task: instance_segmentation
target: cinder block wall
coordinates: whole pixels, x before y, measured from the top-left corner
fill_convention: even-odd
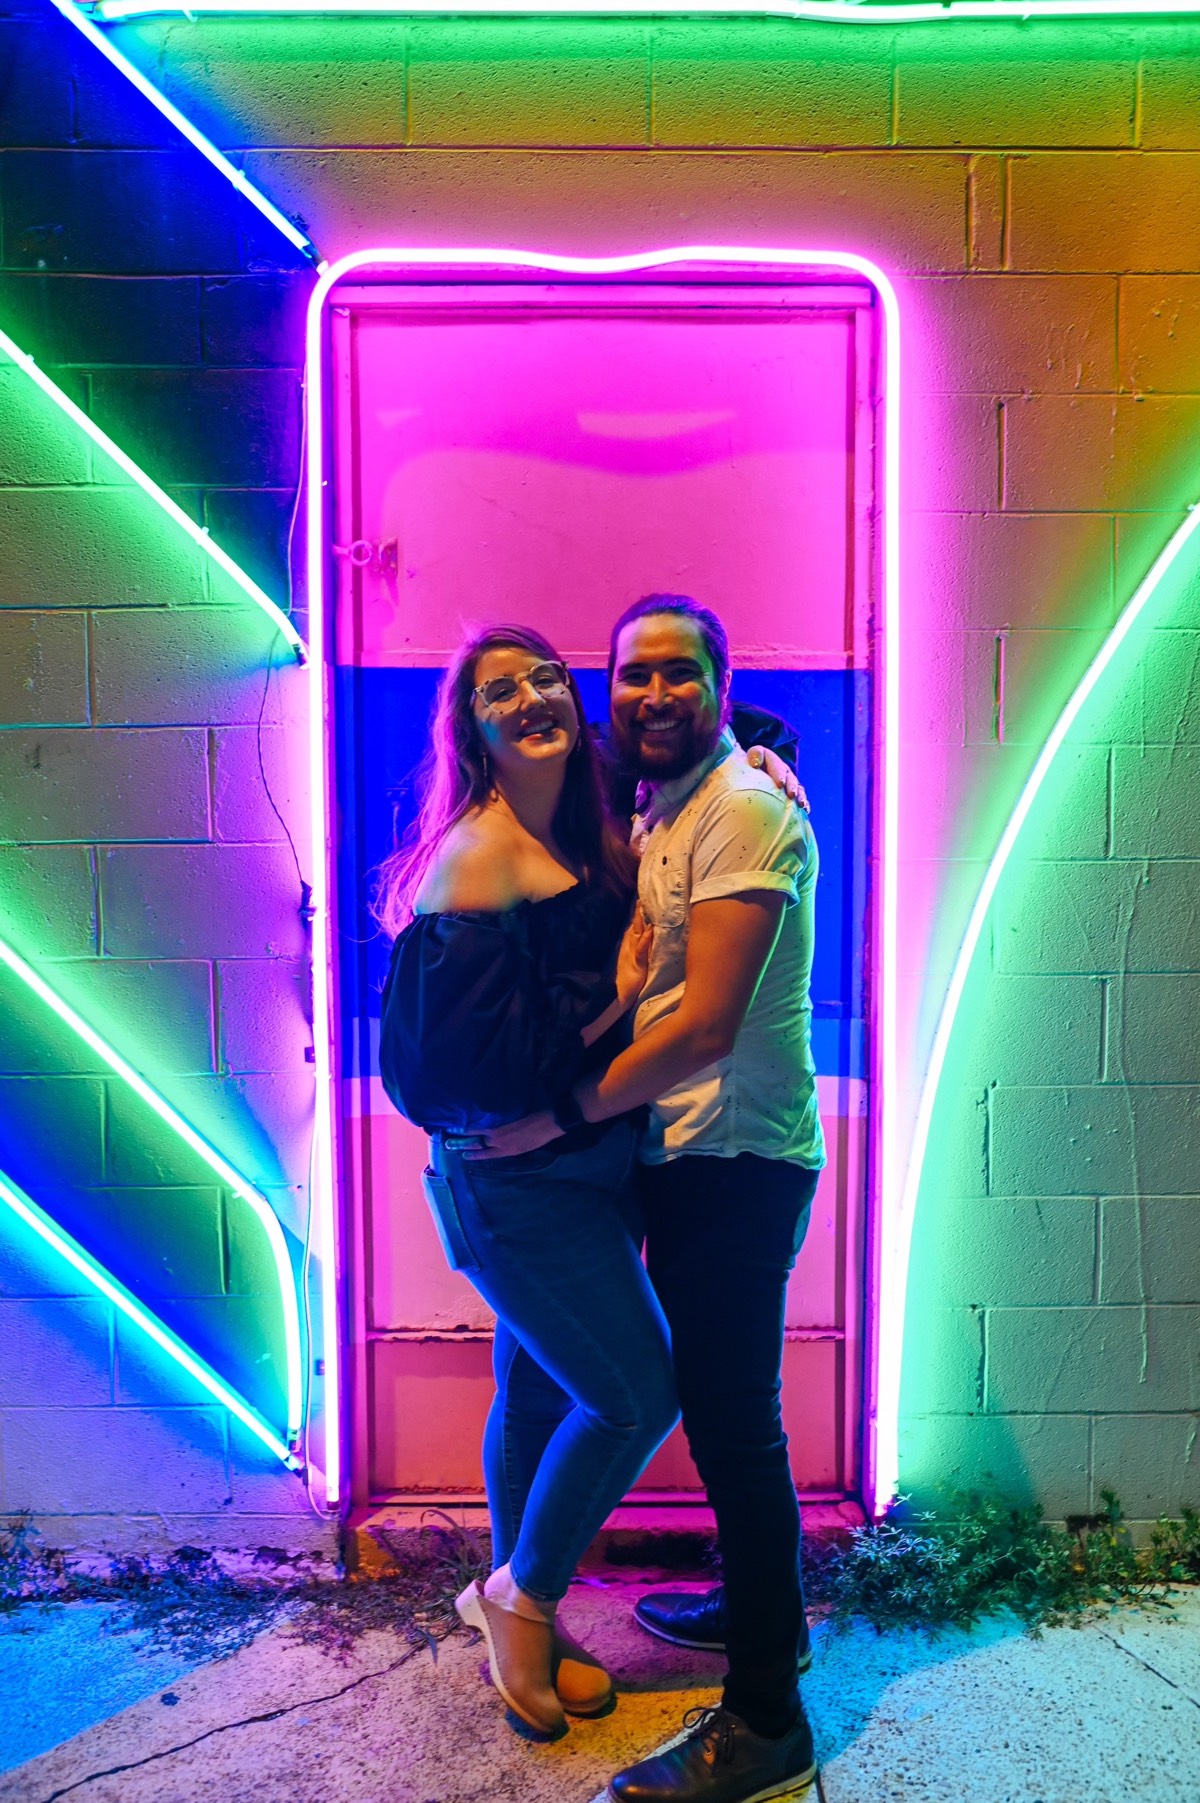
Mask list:
[[[512,243],[593,252],[685,241],[840,245],[872,255],[896,276],[905,322],[906,787],[902,903],[905,1072],[920,1073],[957,941],[986,862],[1050,725],[1200,483],[1193,443],[1200,407],[1200,30],[1186,23],[984,25],[885,30],[772,21],[340,20],[145,22],[116,39],[288,211],[301,216],[324,256],[379,243]],[[1071,1142],[1140,1106],[1179,1152],[1169,1182],[1185,1193],[1193,1063],[1180,981],[1199,970],[1188,903],[1139,912],[1137,963],[1154,1041],[1171,1047],[1169,1080],[1110,1057],[1115,983],[1131,968],[1128,938],[1090,928],[1107,907],[1130,910],[1143,857],[1186,897],[1194,873],[1193,800],[1166,812],[1144,788],[1155,758],[1180,774],[1194,716],[1191,629],[1178,629],[1158,653],[1175,712],[1121,728],[1120,750],[1080,775],[1070,856],[1093,875],[1065,901],[1028,883],[1029,907],[1084,921],[1072,962],[995,963],[1020,1009],[991,1014],[931,1157],[921,1203],[905,1371],[904,1483],[913,1489],[997,1480],[1059,1512],[1089,1508],[1104,1483],[1124,1491],[1141,1517],[1197,1499],[1193,1344],[1200,1287],[1195,1196],[1146,1188],[1146,1170],[1093,1161],[1081,1191]],[[74,70],[66,122],[21,112],[0,163],[4,217],[2,308],[18,307],[62,361],[89,372],[89,396],[263,577],[280,571],[299,340],[294,306],[304,285],[251,218],[195,196],[176,145],[48,22],[31,38],[28,18],[4,28]],[[129,295],[108,339],[97,340],[84,278]],[[1161,1307],[1154,1262],[1126,1256],[1134,1228],[1176,1274]],[[26,644],[46,647],[48,609],[16,594]],[[262,309],[248,324],[228,324],[225,307],[254,280]],[[975,1123],[990,1111],[999,1150],[985,1166],[972,1150]],[[1172,1383],[1157,1390],[1143,1378],[1143,1348],[1157,1344]],[[227,984],[221,1007],[229,1033],[254,1006]],[[230,235],[214,266],[196,248],[200,227]],[[55,715],[48,701],[33,722],[45,739]],[[1105,823],[1138,818],[1136,842]],[[1134,1374],[1107,1390],[1103,1366]]]

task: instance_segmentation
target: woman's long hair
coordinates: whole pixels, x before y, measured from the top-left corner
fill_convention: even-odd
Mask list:
[[[457,649],[438,688],[429,748],[417,774],[418,812],[400,845],[377,866],[371,909],[386,934],[394,938],[412,917],[415,896],[434,856],[449,829],[488,797],[484,752],[476,727],[473,706],[476,664],[485,651],[499,647],[527,650],[540,659],[561,661],[557,652],[541,634],[522,625],[498,624],[475,630]],[[567,760],[563,790],[551,827],[564,856],[590,880],[622,893],[632,893],[636,881],[634,856],[610,818],[595,747],[573,675],[568,670],[568,686],[577,714],[578,738]]]

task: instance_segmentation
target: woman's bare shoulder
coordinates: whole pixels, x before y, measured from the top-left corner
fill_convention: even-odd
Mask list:
[[[424,876],[415,900],[417,913],[498,911],[513,907],[520,898],[511,858],[506,853],[506,837],[501,824],[489,809],[476,809],[453,825],[444,836]]]

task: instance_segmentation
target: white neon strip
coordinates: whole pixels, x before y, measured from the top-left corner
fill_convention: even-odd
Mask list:
[[[299,1459],[244,1399],[229,1387],[206,1362],[193,1352],[155,1315],[145,1308],[131,1293],[89,1255],[15,1184],[0,1172],[0,1201],[180,1366],[249,1429],[262,1444],[291,1469],[299,1469]]]
[[[336,1195],[332,1153],[338,1129],[338,1097],[330,1055],[334,956],[328,907],[333,837],[326,733],[330,710],[327,672],[326,521],[328,479],[325,468],[324,309],[334,286],[359,271],[508,269],[589,277],[616,277],[679,265],[837,270],[867,280],[879,296],[884,322],[883,678],[879,730],[883,749],[881,851],[879,889],[881,966],[877,1020],[880,1084],[877,1204],[885,1248],[896,1238],[892,1222],[899,1200],[896,1015],[897,866],[899,825],[900,563],[900,313],[894,286],[875,262],[849,252],[701,245],[609,257],[584,257],[505,249],[381,248],[353,253],[323,268],[309,304],[306,357],[308,472],[308,581],[312,739],[311,744],[313,839],[316,856],[313,903],[314,1042],[317,1048],[317,1137],[321,1149],[320,1180],[314,1200],[321,1224],[327,1443],[339,1420],[338,1375],[330,1355],[337,1347]],[[340,1449],[334,1444],[326,1455],[334,1496],[339,1482]],[[873,1504],[878,1460],[872,1443],[867,1449],[868,1486]],[[867,1372],[870,1398],[878,1395],[878,1372]],[[882,1282],[891,1283],[891,1263],[884,1260]],[[903,1297],[891,1310],[903,1317]]]
[[[967,977],[996,890],[1021,831],[1045,779],[1075,720],[1153,596],[1200,525],[1200,507],[1194,507],[1168,542],[1126,606],[1114,628],[1061,713],[1030,774],[993,855],[971,913],[954,965],[939,1017],[919,1103],[900,1210],[894,1251],[898,1262],[894,1294],[900,1298],[901,1312],[890,1324],[889,1355],[881,1360],[881,1394],[879,1434],[879,1494],[884,1505],[895,1492],[899,1477],[898,1436],[900,1365],[904,1325],[903,1310],[913,1225],[936,1098]]]
[[[66,394],[8,334],[0,329],[0,350],[37,385],[39,389],[172,519],[213,563],[222,569],[250,599],[267,614],[302,662],[305,654],[304,643],[290,619],[277,605],[210,536],[206,529],[200,527]]]
[[[302,1402],[301,1347],[296,1287],[282,1227],[268,1201],[154,1089],[150,1083],[79,1015],[6,941],[0,938],[0,961],[131,1088],[208,1166],[212,1171],[251,1208],[263,1227],[270,1246],[278,1281],[285,1339],[287,1428],[290,1439],[299,1432]]]
[[[302,253],[316,259],[315,247],[302,231],[270,202],[242,171],[236,168],[186,116],[179,111],[97,28],[87,10],[75,4],[75,0],[50,0],[57,11],[81,32],[88,40],[232,185],[254,207]]]
[[[1199,0],[957,0],[888,4],[862,0],[757,0],[740,6],[732,0],[174,0],[100,0],[92,12],[106,24],[153,14],[212,15],[386,14],[403,15],[672,15],[765,16],[860,26],[889,26],[967,21],[1016,20],[1027,23],[1042,19],[1117,19],[1144,16],[1195,16],[1200,10]],[[54,0],[57,5],[72,5],[74,0]]]

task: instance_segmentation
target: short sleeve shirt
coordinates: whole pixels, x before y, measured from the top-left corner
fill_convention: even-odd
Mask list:
[[[727,730],[711,757],[696,771],[652,790],[649,808],[635,821],[634,842],[640,853],[639,898],[654,932],[647,982],[635,1016],[634,1033],[638,1038],[679,1007],[684,991],[690,910],[701,902],[774,890],[787,898],[779,936],[732,1052],[657,1098],[640,1154],[645,1163],[664,1162],[686,1152],[733,1157],[745,1151],[818,1169],[826,1162],[811,1048],[811,978],[817,846],[806,816],[781,794],[766,774],[751,767]]]

